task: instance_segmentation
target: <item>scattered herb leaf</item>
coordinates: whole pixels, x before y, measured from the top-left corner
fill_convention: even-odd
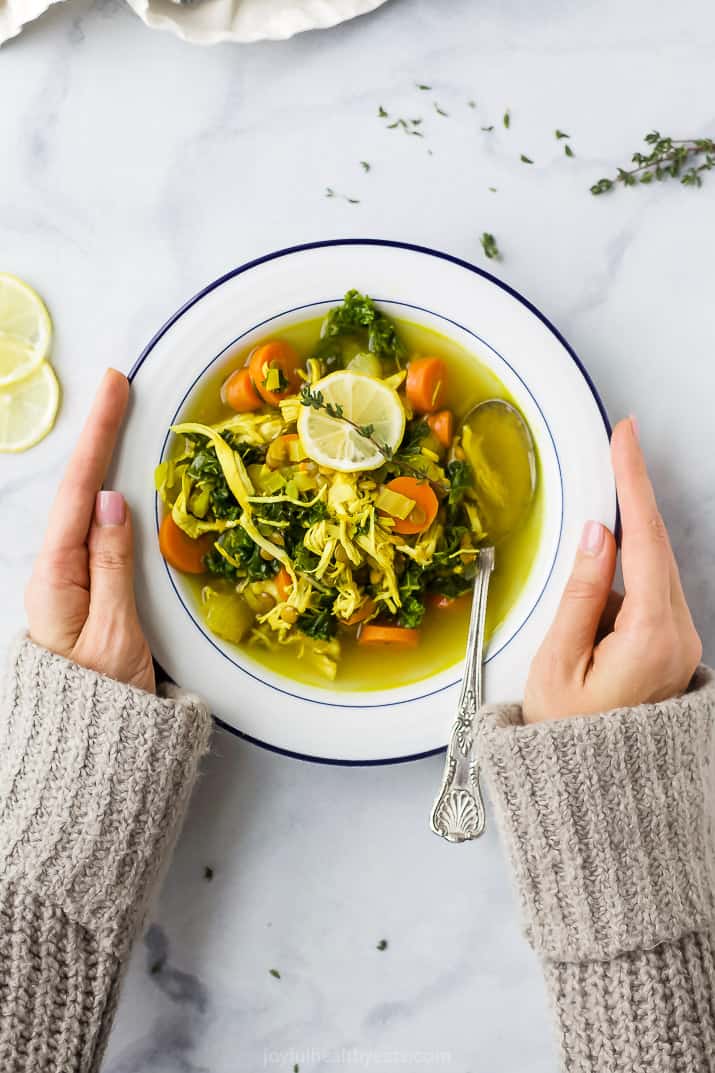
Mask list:
[[[360,161],[361,166],[364,172],[368,173],[371,169],[371,166],[369,162],[368,162],[364,160]]]
[[[510,111],[507,109],[503,117],[503,124],[506,129],[510,128],[511,117],[510,116]]]
[[[271,968],[269,971],[270,975],[277,979],[281,979],[281,975],[279,971],[275,968]]]
[[[423,83],[416,83],[417,88],[422,91],[429,91],[433,88],[431,86]]]
[[[360,204],[360,200],[338,192],[336,192],[332,187],[326,187],[324,197],[344,200],[350,204]]]
[[[631,169],[618,168],[615,178],[602,178],[590,188],[592,194],[597,195],[607,192],[619,183],[625,186],[650,183],[654,180],[661,181],[671,178],[678,179],[684,186],[701,187],[704,172],[715,168],[715,139],[706,138],[694,139],[675,139],[663,136],[657,131],[652,131],[643,138],[651,151],[647,153],[635,152],[631,160],[636,166]]]
[[[467,103],[470,108],[474,109],[478,106],[475,100],[469,100]]]
[[[570,138],[570,135],[558,129],[556,129],[554,133],[557,140]]]
[[[433,102],[436,113],[441,116],[446,117],[450,114],[442,109],[436,101]]]
[[[483,126],[482,125],[481,130],[487,132],[492,132],[494,129],[494,125],[490,125],[488,126]]]
[[[380,951],[385,951],[388,947],[388,941],[385,939],[381,939],[378,943],[376,948]]]
[[[485,232],[481,236],[480,240],[485,256],[489,259],[500,259],[500,252],[497,243],[493,234]]]
[[[573,157],[574,153],[571,147],[567,142],[564,146],[564,151],[566,156],[569,157]]]
[[[490,192],[497,192],[497,188],[492,186],[491,186],[488,188]]]
[[[382,107],[384,106],[379,106],[378,113],[377,113],[379,118],[387,118],[389,113]]]
[[[520,157],[521,162],[528,164],[532,164],[535,162],[530,158],[522,153]]]

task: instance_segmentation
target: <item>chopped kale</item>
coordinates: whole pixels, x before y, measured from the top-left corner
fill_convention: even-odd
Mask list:
[[[337,622],[329,606],[315,610],[309,610],[300,615],[297,620],[297,627],[308,636],[322,640],[328,640],[334,636],[337,628]]]
[[[356,338],[367,345],[368,351],[384,359],[391,359],[399,368],[406,353],[404,345],[400,339],[394,322],[377,308],[372,300],[353,289],[345,295],[343,303],[329,311],[323,323],[318,354],[329,365],[337,366],[341,353],[340,340],[347,337]]]
[[[422,420],[417,420],[409,423],[407,427],[401,444],[396,456],[398,460],[403,457],[413,456],[420,453],[423,440],[429,435],[430,431],[429,427],[426,421]]]
[[[425,613],[424,592],[426,577],[425,571],[415,563],[410,563],[400,580],[399,589],[401,604],[397,617],[398,625],[409,628],[416,628],[420,626]]]
[[[465,493],[473,484],[473,479],[471,469],[466,461],[454,460],[447,465],[447,471],[450,482],[450,488],[448,498],[448,505],[453,508],[458,506],[462,503]]]
[[[226,531],[220,538],[221,544],[227,553],[241,563],[241,572],[251,580],[261,580],[273,577],[279,568],[279,564],[274,560],[264,559],[261,555],[261,549],[245,531],[241,526]],[[239,574],[234,570],[233,576],[222,569],[216,569],[215,557],[222,561],[230,568],[231,564],[222,559],[219,552],[214,549],[206,556],[205,561],[208,570],[213,573],[219,573],[227,577],[235,577]]]

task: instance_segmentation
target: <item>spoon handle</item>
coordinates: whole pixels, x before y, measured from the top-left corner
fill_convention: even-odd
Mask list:
[[[430,825],[433,832],[451,842],[461,842],[479,837],[483,832],[485,824],[485,811],[479,783],[479,766],[476,750],[476,718],[482,703],[484,629],[489,582],[494,565],[494,547],[488,547],[480,550],[474,586],[467,645],[466,661],[457,715],[448,747],[442,786],[432,811]]]

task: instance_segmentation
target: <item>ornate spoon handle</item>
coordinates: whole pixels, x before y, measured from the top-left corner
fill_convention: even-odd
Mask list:
[[[451,842],[461,842],[479,837],[483,832],[485,824],[485,812],[479,784],[479,766],[476,751],[476,717],[482,702],[483,657],[484,629],[489,582],[494,565],[494,547],[488,547],[480,550],[477,573],[475,579],[467,645],[466,661],[457,715],[450,740],[441,790],[433,808],[430,821],[432,831]]]

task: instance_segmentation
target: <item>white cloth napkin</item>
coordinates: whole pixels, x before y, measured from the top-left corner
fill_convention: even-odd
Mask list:
[[[189,43],[208,44],[229,41],[248,43],[264,39],[283,39],[305,30],[326,28],[379,7],[386,0],[195,0],[183,3],[172,0],[128,0],[131,7],[149,27],[170,31]],[[58,0],[0,0],[0,44],[19,33],[24,25],[36,18]]]

